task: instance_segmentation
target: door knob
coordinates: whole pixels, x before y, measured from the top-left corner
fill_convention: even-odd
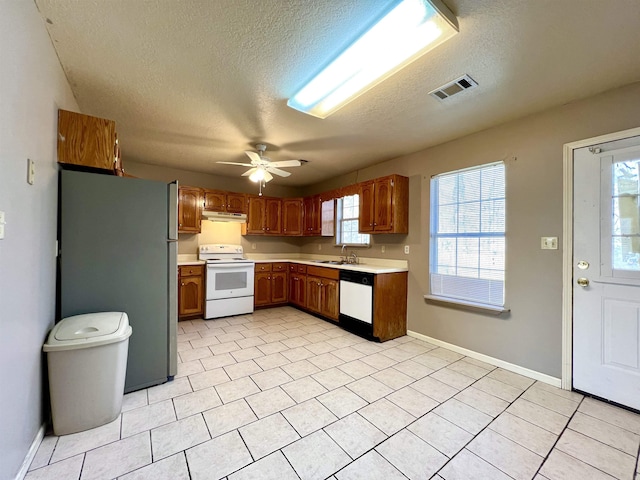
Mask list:
[[[577,284],[582,287],[587,287],[589,284],[589,280],[586,278],[582,277],[577,279]]]

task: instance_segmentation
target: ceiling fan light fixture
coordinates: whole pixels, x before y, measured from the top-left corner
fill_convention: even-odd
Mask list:
[[[250,180],[257,183],[258,182],[263,181],[265,178],[265,170],[262,168],[256,168],[255,170],[249,177]]]
[[[459,31],[456,16],[439,0],[401,0],[390,11],[292,97],[288,100],[287,106],[319,118],[325,118],[421,56],[455,35]]]

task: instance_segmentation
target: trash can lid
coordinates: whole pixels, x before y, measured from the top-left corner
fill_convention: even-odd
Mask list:
[[[44,346],[44,351],[64,350],[84,348],[118,342],[127,339],[131,334],[132,329],[129,325],[127,313],[122,312],[101,312],[68,317],[63,319],[53,327]]]

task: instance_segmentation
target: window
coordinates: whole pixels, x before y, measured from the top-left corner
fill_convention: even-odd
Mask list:
[[[369,245],[370,241],[370,234],[359,234],[359,195],[355,195],[345,196],[337,200],[337,217],[336,240],[336,244],[359,245]]]
[[[431,181],[430,292],[432,296],[495,307],[504,307],[505,247],[505,165],[501,162],[437,175]]]

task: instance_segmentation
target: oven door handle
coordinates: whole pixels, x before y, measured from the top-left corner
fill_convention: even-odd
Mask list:
[[[207,264],[207,269],[236,269],[240,270],[251,269],[251,270],[255,267],[251,264],[242,263],[239,263],[235,264]]]

